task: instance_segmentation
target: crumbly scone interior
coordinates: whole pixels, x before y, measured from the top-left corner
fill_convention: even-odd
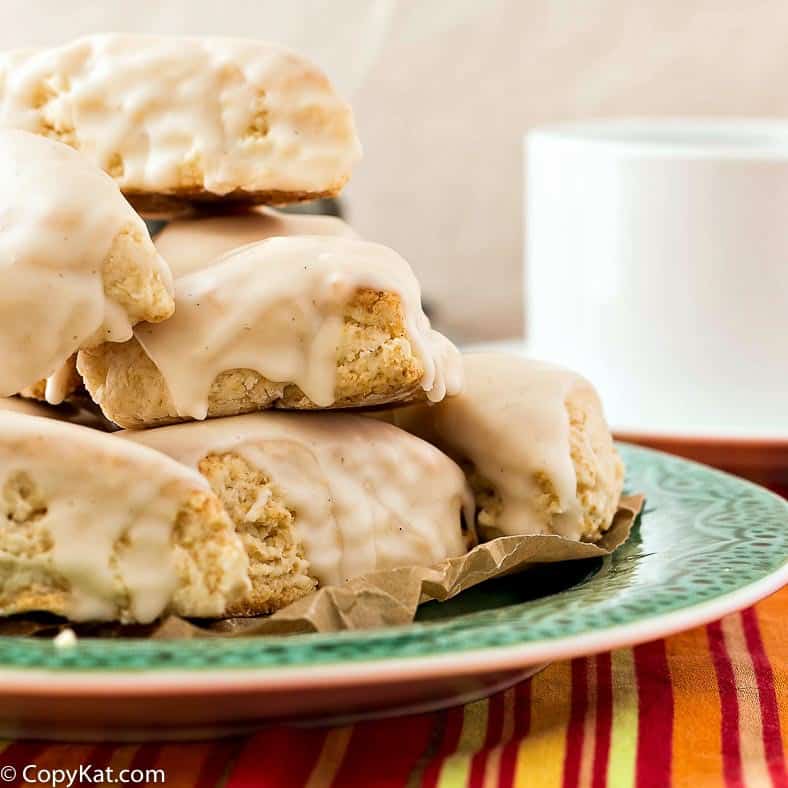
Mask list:
[[[311,576],[303,548],[295,533],[295,519],[297,514],[285,501],[281,491],[266,475],[238,454],[231,452],[209,454],[200,461],[198,466],[233,522],[249,559],[249,576],[252,591],[227,613],[231,615],[261,615],[283,607],[313,591],[317,586],[317,580]]]
[[[125,310],[132,324],[140,322],[159,322],[172,316],[175,308],[170,282],[163,279],[163,270],[168,272],[143,225],[129,225],[122,229],[115,237],[103,263],[102,278],[105,296]],[[106,342],[108,338],[105,334],[96,336],[93,343]]]
[[[610,526],[618,506],[624,483],[624,465],[612,442],[612,438],[595,394],[581,388],[568,398],[566,402],[570,426],[570,451],[577,479],[577,496],[582,512],[582,540],[587,541],[597,541]]]
[[[0,512],[4,527],[0,528],[0,614],[5,615],[34,611],[45,611],[68,617],[73,589],[68,579],[58,572],[53,564],[52,555],[55,544],[47,523],[49,503],[35,480],[35,471],[13,473],[0,481]],[[233,565],[239,558],[237,543],[227,516],[218,500],[212,495],[195,491],[181,506],[172,525],[171,539],[177,583],[170,608],[172,612],[193,616],[221,616],[239,597],[239,589],[232,579],[235,575]],[[128,533],[124,532],[115,542],[110,560],[115,579],[111,603],[115,609],[115,616],[119,621],[133,622],[129,593],[118,568],[129,545]]]
[[[424,366],[415,355],[406,334],[401,303],[396,294],[361,288],[350,300],[344,312],[341,339],[337,352],[335,408],[374,404],[412,397],[419,391]],[[164,378],[137,341],[133,339],[125,343],[107,343],[79,353],[78,368],[91,395],[109,419],[127,428],[161,425],[180,421]],[[208,416],[215,417],[234,415],[271,407],[308,409],[316,407],[296,385],[269,381],[252,369],[237,369],[224,371],[214,380],[210,390]]]

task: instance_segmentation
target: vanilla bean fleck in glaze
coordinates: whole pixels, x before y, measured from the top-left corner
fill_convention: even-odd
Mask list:
[[[176,280],[176,313],[170,320],[156,325],[140,324],[133,334],[163,376],[179,415],[199,420],[207,417],[210,386],[222,371],[250,368],[271,381],[296,384],[315,405],[329,408],[335,401],[337,352],[343,328],[343,311],[358,290],[367,289],[395,294],[400,300],[408,340],[423,367],[421,386],[430,400],[437,401],[458,392],[463,382],[460,355],[449,341],[433,330],[421,307],[419,284],[408,264],[392,250],[378,244],[338,237],[297,236],[270,239],[233,251],[215,264]]]

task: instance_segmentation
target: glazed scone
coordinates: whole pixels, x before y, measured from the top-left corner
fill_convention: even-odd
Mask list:
[[[422,397],[437,401],[460,391],[463,373],[459,353],[447,339],[432,329],[422,309],[419,284],[407,263],[393,251],[377,244],[341,237],[294,236],[273,238],[238,249],[217,263],[176,280],[176,314],[165,323],[137,325],[132,340],[124,344],[107,344],[79,353],[78,369],[90,394],[110,421],[131,429],[194,419],[234,415],[272,407],[303,409],[365,406]]]
[[[337,195],[361,154],[350,107],[339,97],[322,71],[299,55],[269,43],[243,39],[175,37],[121,34],[87,36],[51,49],[9,51],[0,56],[0,125],[47,136],[76,148],[113,177],[123,192],[141,209],[163,207],[170,198],[194,200],[230,199],[277,204]]]
[[[338,218],[331,216],[286,213],[269,208],[259,207],[248,210],[212,215],[198,214],[170,221],[155,238],[155,244],[160,253],[167,261],[176,278],[212,264],[224,255],[240,247],[272,237],[300,235],[329,235],[353,238],[358,236],[348,224]]]
[[[70,147],[23,131],[0,130],[0,285],[0,396],[15,394],[60,371],[77,349],[106,342],[125,342],[132,336],[132,326],[140,321],[159,321],[171,316],[174,306],[170,271],[152,244],[145,224],[126,201],[111,178]]]
[[[119,436],[163,452],[203,474],[232,519],[249,556],[252,591],[234,612],[240,615],[271,612],[312,591],[316,586],[336,585],[373,571],[408,566],[429,566],[467,551],[474,537],[462,524],[473,520],[472,496],[460,468],[433,446],[393,426],[351,414],[299,414],[268,412],[141,431],[119,432]]]
[[[63,413],[59,409],[43,403],[19,397],[0,397],[0,411],[5,411],[44,418],[52,418],[58,420],[68,420]]]
[[[106,434],[51,419],[0,411],[0,614],[4,615],[43,610],[77,621],[114,620],[147,623],[169,611],[186,616],[212,617],[224,614],[249,593],[249,563],[242,544],[224,510],[204,479],[198,474],[158,452]]]
[[[76,367],[76,352],[66,360],[62,366],[49,377],[40,380],[31,386],[21,389],[19,393],[21,396],[29,399],[43,401],[53,405],[59,405],[80,389],[82,381]]]
[[[596,541],[611,525],[623,487],[624,468],[612,440],[597,393],[588,381],[567,369],[518,356],[489,353],[464,354],[465,384],[461,395],[433,406],[415,405],[387,412],[380,416],[435,444],[456,460],[465,470],[476,497],[477,525],[480,535],[487,539],[502,535],[550,533],[577,540]]]

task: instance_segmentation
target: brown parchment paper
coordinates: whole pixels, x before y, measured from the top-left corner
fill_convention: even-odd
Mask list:
[[[142,637],[169,639],[278,635],[380,628],[406,624],[413,621],[418,605],[431,600],[444,601],[484,581],[527,570],[530,566],[600,557],[609,554],[626,541],[644,502],[644,495],[631,495],[622,498],[610,529],[597,544],[578,542],[553,535],[506,536],[478,545],[465,555],[446,560],[431,568],[406,568],[376,572],[355,579],[343,585],[322,588],[270,616],[212,621],[192,621],[170,616],[150,626],[123,626],[116,624],[77,625],[47,616],[19,616],[0,621],[0,635],[24,635],[53,636],[66,627],[74,629],[78,636],[101,637]]]

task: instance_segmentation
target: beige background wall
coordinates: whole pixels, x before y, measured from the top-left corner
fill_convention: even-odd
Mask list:
[[[570,119],[628,115],[788,115],[788,5],[782,0],[408,0],[303,0],[240,2],[229,0],[140,0],[109,3],[54,0],[3,0],[0,4],[0,47],[49,44],[86,32],[113,30],[241,35],[272,39],[303,49],[329,72],[354,104],[366,155],[346,193],[351,219],[362,234],[395,247],[416,267],[438,323],[458,339],[516,335],[521,331],[522,207],[522,134],[533,125]]]

